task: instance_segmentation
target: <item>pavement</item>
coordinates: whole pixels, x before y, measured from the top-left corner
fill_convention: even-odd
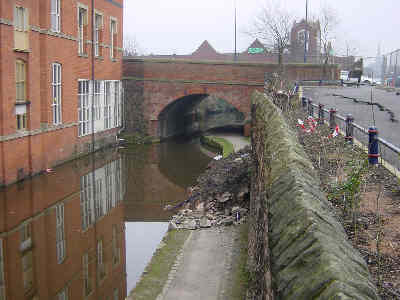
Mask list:
[[[227,227],[218,227],[192,231],[170,273],[167,282],[157,300],[230,300],[227,295],[230,284],[232,265],[232,258],[234,254],[234,242],[239,232],[232,226]],[[231,134],[220,133],[212,135],[224,138],[233,144],[235,152],[249,145],[249,141],[239,134]]]
[[[239,151],[240,150],[246,146],[250,144],[250,143],[246,138],[239,134],[227,133],[212,133],[213,136],[220,137],[225,139],[232,143],[235,152]]]
[[[184,245],[183,250],[170,274],[167,282],[162,294],[156,300],[219,300],[224,299],[228,300],[226,294],[229,284],[234,242],[238,232],[231,227],[221,227],[192,231],[190,236]]]
[[[373,87],[365,86],[358,87],[348,87],[326,88],[327,87],[304,88],[304,97],[311,97],[314,103],[320,103],[325,104],[325,109],[335,108],[340,115],[345,116],[348,114],[352,114],[354,118],[354,122],[367,129],[374,124],[375,117],[375,125],[378,129],[380,137],[397,146],[400,147],[400,97],[394,92],[390,92]],[[346,99],[341,97],[333,96],[333,94],[337,94],[349,97],[353,97],[365,101],[371,101],[371,91],[372,93],[372,101],[380,103],[386,108],[391,110],[395,115],[395,117],[399,122],[394,122],[390,121],[390,115],[385,111],[380,111],[375,105],[372,111],[372,105],[356,103],[350,99]]]

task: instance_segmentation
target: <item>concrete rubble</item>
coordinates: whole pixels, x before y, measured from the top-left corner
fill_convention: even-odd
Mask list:
[[[169,230],[176,229],[182,229],[193,230],[221,226],[237,225],[246,221],[249,203],[249,191],[251,163],[250,148],[247,147],[242,150],[232,154],[223,160],[211,161],[207,168],[206,172],[199,177],[196,185],[190,188],[190,195],[170,221],[169,226]],[[178,209],[170,206],[169,206],[165,209]]]

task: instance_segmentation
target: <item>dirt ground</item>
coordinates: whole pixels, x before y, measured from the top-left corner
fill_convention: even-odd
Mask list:
[[[299,140],[319,174],[322,188],[326,193],[338,217],[345,229],[353,245],[360,253],[366,262],[373,278],[377,285],[382,299],[400,299],[400,180],[393,175],[381,165],[375,166],[370,166],[366,163],[367,155],[357,147],[349,145],[342,136],[330,137],[331,132],[326,125],[317,126],[314,132],[306,132],[296,125],[299,119],[304,120],[306,116],[301,112],[296,112],[287,117],[289,122],[298,133]],[[348,193],[353,188],[354,193]]]

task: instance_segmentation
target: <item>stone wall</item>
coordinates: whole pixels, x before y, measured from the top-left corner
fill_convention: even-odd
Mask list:
[[[296,134],[290,130],[283,118],[279,109],[263,94],[256,92],[252,95],[253,115],[253,159],[257,162],[252,190],[250,211],[253,220],[249,237],[250,265],[257,281],[262,278],[264,282],[254,283],[259,291],[252,299],[294,299],[298,300],[321,299],[379,299],[375,285],[372,281],[366,264],[349,242],[340,223],[335,219],[332,208],[320,188],[316,172],[296,138]],[[272,284],[275,295],[272,296],[264,291]],[[263,262],[265,266],[260,266],[259,261]],[[272,281],[269,275],[271,271]]]

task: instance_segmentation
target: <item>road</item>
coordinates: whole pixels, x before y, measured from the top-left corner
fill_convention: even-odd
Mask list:
[[[324,88],[304,88],[304,97],[311,97],[314,103],[320,103],[325,104],[325,109],[335,108],[341,116],[345,116],[349,113],[353,115],[356,123],[366,128],[373,125],[373,119],[372,106],[355,102],[350,99],[346,99],[341,97],[333,96],[333,94],[337,94],[355,98],[366,101],[370,101],[371,97],[371,87],[361,86],[360,88],[352,87]],[[372,88],[372,96],[373,102],[377,102],[381,104],[386,108],[391,110],[394,114],[395,119],[399,120],[399,122],[394,122],[390,121],[390,116],[388,112],[384,111],[380,111],[378,107],[374,106],[374,110],[375,124],[379,131],[379,136],[399,147],[400,147],[400,97],[393,92],[389,92],[376,88]]]

